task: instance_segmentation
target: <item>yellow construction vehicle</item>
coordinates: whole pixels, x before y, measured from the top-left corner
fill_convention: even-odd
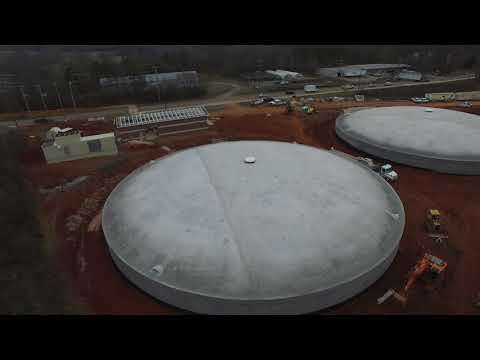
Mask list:
[[[426,222],[425,224],[428,232],[432,234],[437,234],[441,233],[442,229],[440,218],[440,214],[439,210],[435,209],[429,209],[427,212]]]
[[[285,113],[288,114],[298,110],[298,108],[301,104],[300,103],[297,99],[296,96],[292,96],[289,100],[288,98],[285,105],[286,105]]]

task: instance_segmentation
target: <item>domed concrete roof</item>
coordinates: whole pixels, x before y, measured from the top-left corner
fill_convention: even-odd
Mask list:
[[[480,174],[480,117],[476,115],[444,109],[413,106],[386,107],[363,109],[344,114],[337,119],[336,130],[338,135],[353,146],[373,155],[400,163],[449,173],[464,174]]]
[[[393,260],[404,226],[403,206],[393,189],[377,175],[354,161],[331,152],[302,145],[265,141],[239,141],[206,145],[171,154],[140,168],[121,182],[108,198],[103,211],[103,228],[113,259],[123,273],[138,286],[160,300],[191,311],[214,314],[303,313],[317,310],[345,300],[363,290],[380,277]],[[255,157],[255,163],[245,163],[245,157]]]

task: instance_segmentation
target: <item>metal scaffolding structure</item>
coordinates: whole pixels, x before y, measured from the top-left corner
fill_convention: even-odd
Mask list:
[[[114,121],[116,128],[125,128],[135,126],[139,126],[158,123],[173,121],[185,120],[209,116],[207,110],[202,106],[197,107],[177,108],[154,112],[147,112],[126,116],[121,116],[115,119]]]

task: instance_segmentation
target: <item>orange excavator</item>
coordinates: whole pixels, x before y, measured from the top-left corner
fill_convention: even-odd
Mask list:
[[[423,257],[419,260],[411,271],[408,279],[404,288],[401,292],[396,294],[395,298],[401,302],[405,306],[408,299],[408,293],[410,289],[419,278],[424,278],[428,281],[433,281],[441,275],[445,271],[447,267],[447,263],[437,257],[427,253],[425,253]]]

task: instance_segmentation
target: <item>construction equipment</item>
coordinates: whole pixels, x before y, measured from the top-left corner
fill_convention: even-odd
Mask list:
[[[408,293],[411,288],[417,280],[421,278],[427,282],[430,283],[436,280],[439,276],[443,274],[447,267],[447,263],[437,257],[427,253],[425,253],[423,257],[418,261],[410,272],[408,279],[405,286],[401,292],[395,297],[405,306],[408,299]]]
[[[384,295],[377,299],[377,303],[378,305],[382,304],[391,297],[393,297],[397,300],[405,305],[406,305],[407,300],[405,296],[403,296],[394,290],[393,289],[389,289]]]
[[[315,107],[307,105],[304,105],[302,108],[303,112],[309,115],[310,115],[316,111]]]
[[[292,102],[289,98],[286,103],[286,113],[292,113],[294,109],[292,103]]]
[[[427,230],[430,234],[437,234],[441,233],[442,228],[441,230],[440,214],[439,210],[435,209],[429,209],[427,212],[426,223],[425,223]]]
[[[374,171],[380,171],[380,164],[376,164],[371,158],[363,157],[356,157],[357,161],[358,161],[369,168]]]
[[[448,235],[446,234],[444,229],[440,220],[440,212],[436,209],[429,209],[427,212],[426,221],[425,223],[428,234],[429,237],[434,239],[436,243],[440,244],[444,242],[444,240],[448,239]]]
[[[446,240],[448,239],[448,235],[436,234],[428,234],[429,237],[434,239],[437,244],[440,244],[444,242],[444,240]]]
[[[377,304],[379,304],[379,305],[383,303],[389,298],[395,294],[395,291],[393,289],[389,289],[384,295],[377,299]]]
[[[480,290],[474,297],[473,301],[473,305],[476,307],[480,308]]]

